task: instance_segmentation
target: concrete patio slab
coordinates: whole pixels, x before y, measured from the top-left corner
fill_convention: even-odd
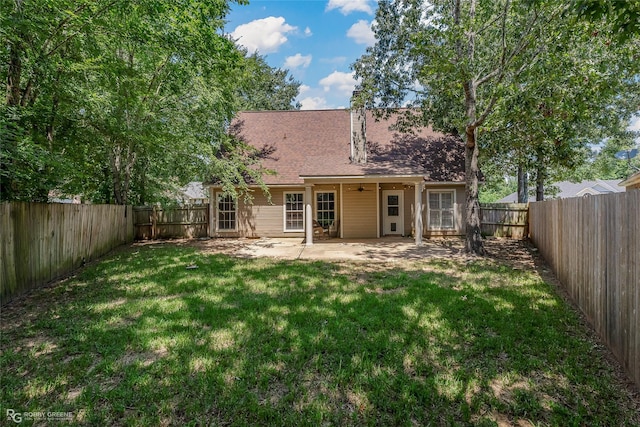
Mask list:
[[[227,239],[219,238],[199,241],[197,245],[208,251],[227,254],[247,258],[268,257],[282,259],[329,260],[335,261],[348,260],[375,262],[386,262],[416,260],[427,258],[465,258],[464,249],[464,241],[459,238],[435,239],[425,239],[423,246],[416,246],[413,239],[398,237],[384,237],[386,238],[356,240],[336,239],[318,240],[308,247],[302,238],[293,238]]]

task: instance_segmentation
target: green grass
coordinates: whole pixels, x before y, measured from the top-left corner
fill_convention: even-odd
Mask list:
[[[54,287],[43,289],[3,309],[0,347],[2,420],[8,407],[18,411],[73,411],[75,423],[94,425],[500,425],[638,425],[637,405],[605,359],[606,352],[594,342],[576,315],[534,271],[519,271],[493,261],[460,262],[434,261],[398,265],[238,259],[201,253],[192,248],[166,245],[135,247],[114,255]]]

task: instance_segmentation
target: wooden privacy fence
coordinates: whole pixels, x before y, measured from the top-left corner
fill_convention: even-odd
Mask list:
[[[0,203],[0,293],[3,304],[15,296],[32,288],[40,286],[64,275],[79,267],[85,262],[98,258],[118,246],[133,240],[132,206],[100,205],[55,204],[19,202]]]
[[[530,204],[530,233],[533,241],[558,278],[596,331],[616,356],[638,386],[640,386],[640,190],[621,193],[538,202]]]
[[[135,234],[136,240],[141,240],[163,238],[195,238],[208,236],[209,214],[209,204],[201,205],[190,205],[172,208],[146,207],[133,207],[134,216]]]
[[[482,203],[480,212],[481,222],[481,231],[484,236],[507,237],[518,239],[524,239],[528,237],[529,230],[528,221],[529,209],[527,203],[518,204],[514,203]]]

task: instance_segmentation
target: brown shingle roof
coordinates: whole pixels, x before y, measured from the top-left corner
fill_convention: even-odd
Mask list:
[[[369,110],[366,116],[366,129],[368,156],[366,164],[360,165],[350,163],[350,138],[351,126],[349,110],[296,110],[292,111],[275,111],[241,112],[232,125],[234,133],[250,144],[260,149],[267,147],[272,153],[262,161],[263,167],[277,171],[277,175],[264,177],[267,185],[281,184],[303,184],[302,176],[364,176],[387,175],[423,175],[427,181],[464,181],[464,146],[459,138],[444,135],[426,127],[414,135],[391,130],[394,119],[376,121]]]

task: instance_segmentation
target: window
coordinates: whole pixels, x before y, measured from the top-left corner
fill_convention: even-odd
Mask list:
[[[323,228],[327,229],[334,222],[335,218],[335,192],[316,192],[316,220]]]
[[[235,201],[232,196],[229,195],[217,194],[217,229],[223,231],[229,231],[236,230],[236,220],[237,214]]]
[[[285,231],[304,231],[304,202],[303,204],[304,193],[284,193],[285,201],[285,219],[284,217],[285,225]]]
[[[455,229],[454,220],[454,191],[443,191],[439,192],[433,191],[428,191],[428,206],[429,220],[428,218],[429,229],[436,230],[451,229]]]

